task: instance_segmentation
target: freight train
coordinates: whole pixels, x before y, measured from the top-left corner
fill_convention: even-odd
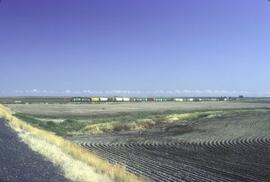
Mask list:
[[[113,97],[100,97],[96,96],[94,97],[72,97],[71,102],[80,103],[93,103],[112,102],[173,102],[171,101],[178,102],[193,102],[212,101],[230,101],[234,99],[230,97],[200,97],[202,98],[194,97],[150,97],[121,97],[117,96]]]

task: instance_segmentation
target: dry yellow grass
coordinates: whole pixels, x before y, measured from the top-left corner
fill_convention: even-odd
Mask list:
[[[128,131],[137,131],[144,130],[161,123],[175,123],[182,122],[188,120],[192,120],[200,118],[206,118],[210,119],[212,118],[221,117],[230,114],[243,112],[260,111],[265,111],[265,109],[234,109],[230,110],[222,110],[208,111],[188,112],[184,113],[164,114],[157,118],[149,116],[143,119],[142,118],[138,119],[134,118],[134,120],[125,122],[116,120],[109,121],[102,123],[98,123],[94,124],[90,123],[87,125],[82,129],[82,133],[98,134],[110,132],[123,130]]]
[[[160,118],[150,118],[138,119],[134,119],[134,121],[123,122],[119,121],[112,121],[103,123],[91,124],[91,123],[87,125],[87,126],[83,128],[83,132],[85,132],[93,134],[97,134],[115,131],[118,130],[124,130],[133,131],[144,130],[153,126],[159,123],[172,123],[179,122],[187,120],[195,119],[203,116],[208,118],[212,118],[220,116],[226,113],[225,111],[203,111],[199,112],[195,112],[181,113],[171,114],[165,115]]]
[[[150,127],[150,126],[154,126],[156,123],[157,122],[152,119],[136,119],[135,121],[125,122],[124,123],[120,121],[113,121],[104,123],[90,124],[83,128],[83,132],[94,134],[98,134],[103,133],[110,132],[118,130],[122,130],[133,131],[143,130]]]
[[[88,165],[94,168],[97,173],[108,176],[112,181],[123,182],[131,182],[148,181],[148,179],[141,177],[139,177],[129,172],[123,167],[119,165],[114,165],[100,158],[96,154],[92,153],[80,146],[70,141],[66,140],[61,137],[57,136],[53,133],[36,128],[13,116],[12,111],[8,108],[0,104],[0,115],[4,117],[9,123],[12,127],[28,132],[33,136],[39,139],[50,143],[57,147],[61,148],[62,151],[76,159],[83,162]]]
[[[167,116],[166,117],[166,122],[174,122],[186,120],[194,119],[198,118],[202,116],[204,116],[208,118],[214,118],[226,113],[226,111],[205,111],[201,112],[193,112],[189,113],[175,114],[171,114]]]
[[[96,172],[94,168],[86,164],[85,163],[75,159],[71,156],[63,152],[62,149],[46,141],[33,136],[31,133],[22,131],[17,129],[18,134],[22,141],[26,143],[32,150],[37,152],[41,154],[54,163],[54,165],[61,167],[62,170],[67,178],[73,181],[80,182],[112,182],[112,181],[107,175],[103,175]]]

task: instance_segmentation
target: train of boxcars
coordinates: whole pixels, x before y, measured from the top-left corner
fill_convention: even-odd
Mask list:
[[[107,102],[167,102],[171,101],[178,102],[192,102],[211,101],[229,101],[234,100],[234,98],[228,97],[205,97],[199,98],[195,97],[189,98],[184,97],[186,98],[164,97],[73,97],[72,99],[71,97],[71,102],[80,103],[84,103]]]
[[[0,97],[0,103],[5,104],[25,104],[42,103],[51,104],[55,103],[59,103],[63,104],[72,102],[73,103],[95,103],[116,102],[192,102],[213,101],[228,101],[241,100],[237,97],[136,97],[114,96],[87,96],[89,97],[83,96],[78,96],[74,97]]]

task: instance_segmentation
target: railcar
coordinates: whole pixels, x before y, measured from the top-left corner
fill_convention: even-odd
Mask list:
[[[130,100],[130,98],[128,97],[124,97],[123,100],[125,102],[129,102]]]
[[[99,102],[100,101],[100,97],[91,97],[91,102]]]
[[[103,102],[108,102],[109,100],[109,98],[107,97],[100,97],[100,101]]]
[[[70,100],[73,102],[82,102],[82,98],[80,97],[74,97]]]

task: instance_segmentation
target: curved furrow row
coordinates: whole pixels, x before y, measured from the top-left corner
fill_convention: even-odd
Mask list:
[[[209,156],[201,155],[199,155],[199,156],[193,153],[191,156],[191,153],[183,153],[182,151],[180,158],[182,160],[186,160],[185,163],[188,163],[199,168],[205,169],[206,168],[210,171],[217,173],[224,176],[231,176],[230,173],[234,173],[233,176],[234,177],[240,176],[238,177],[241,178],[241,173],[240,171],[238,176],[236,171],[219,171],[219,169],[216,169],[215,165],[209,165],[212,163],[216,162],[217,164],[221,162],[223,163],[223,168],[226,167],[229,169],[231,169],[231,163],[224,161],[218,161],[208,160],[210,159]],[[164,153],[170,154],[168,156],[174,156],[174,158],[177,158],[179,153],[176,153],[179,151],[173,152],[172,153],[170,148],[168,151],[163,150],[163,154]],[[153,148],[150,150],[157,152],[158,155],[159,149],[153,149]],[[246,176],[246,178],[250,178],[251,181],[257,180],[251,177]],[[166,156],[163,157],[167,157],[167,155]]]
[[[103,153],[103,157],[105,157],[111,161],[117,161],[117,163],[121,163],[121,164],[126,166],[128,170],[132,170],[136,173],[139,174],[143,173],[140,171],[145,171],[145,173],[151,176],[153,172],[149,171],[149,168],[144,167],[143,163],[148,162],[149,161],[143,160],[144,161],[140,160],[138,161],[139,158],[136,156],[132,156],[132,153],[128,155],[130,159],[134,159],[131,164],[129,160],[120,152],[116,152],[110,149],[109,151],[106,146],[100,145],[98,145],[97,149],[96,146],[91,146],[93,147],[97,150],[95,151],[100,151],[97,153]],[[164,179],[163,175],[158,174],[154,175],[154,176],[157,181],[161,180],[163,177]],[[138,168],[134,171],[134,166]],[[143,165],[139,168],[137,167]],[[85,146],[88,147],[89,147],[89,145]],[[164,180],[167,181],[171,181],[169,180]],[[112,147],[110,144],[110,148]],[[157,170],[156,170],[157,172],[159,171]]]
[[[160,150],[154,150],[156,149],[152,147],[150,151],[150,155],[147,156],[154,156],[154,159],[152,157],[152,160],[155,160],[161,161],[161,162],[165,168],[170,168],[169,173],[173,173],[172,172],[175,174],[180,172],[179,171],[186,176],[192,176],[192,180],[198,180],[203,181],[203,176],[204,178],[204,180],[209,181],[214,174],[212,172],[210,175],[208,171],[207,171],[196,168],[188,163],[189,162],[186,162],[178,160],[177,162],[172,159],[170,153],[164,152],[160,156]],[[145,151],[145,153],[149,154],[149,152],[148,148],[149,146],[151,144],[148,144],[148,146],[147,146],[142,146],[142,148],[140,148],[140,151]],[[218,180],[217,176],[216,178],[215,176],[215,181],[223,181],[222,179]],[[131,145],[128,145],[127,148],[130,148]],[[132,147],[133,149],[135,145],[132,145]],[[165,164],[168,165],[170,166],[165,166]],[[184,166],[182,165],[183,163],[184,165]],[[158,148],[160,147],[159,145]],[[140,154],[139,152],[138,155]],[[208,177],[211,176],[210,178]]]
[[[117,163],[119,163],[125,166],[130,170],[138,174],[143,174],[146,176],[151,176],[156,181],[162,181],[160,180],[167,181],[180,181],[176,178],[171,176],[166,175],[166,173],[158,168],[158,164],[152,161],[149,164],[149,160],[146,158],[142,159],[137,157],[139,156],[130,153],[127,158],[127,156],[118,151],[108,150],[108,148],[103,148],[105,147],[101,145],[100,144],[98,148],[93,147],[98,151],[100,151],[96,154],[102,153],[103,155],[100,156],[107,158],[110,161]],[[154,166],[150,166],[151,163]]]
[[[264,181],[270,169],[270,158],[269,154],[270,150],[270,137],[249,137],[247,138],[242,138],[222,140],[216,140],[212,139],[208,141],[190,142],[183,141],[171,142],[166,142],[152,141],[148,140],[141,142],[123,143],[125,142],[113,143],[87,143],[89,142],[80,143],[81,145],[113,163],[118,163],[125,166],[129,170],[135,174],[148,176],[155,181],[173,182],[174,181],[200,181],[204,182],[213,181],[217,181],[224,182],[229,181],[233,182],[244,181],[257,182]]]
[[[178,165],[179,163],[184,164],[185,164],[186,167],[184,168],[187,168],[187,166],[192,170],[188,172],[192,174],[193,175],[198,175],[199,179],[196,179],[201,181],[203,176],[205,176],[207,182],[208,181],[212,180],[217,181],[228,181],[227,177],[223,178],[225,177],[221,178],[218,174],[217,176],[216,173],[213,173],[213,170],[206,170],[206,168],[204,167],[198,167],[198,165],[194,161],[184,158],[182,154],[181,153],[181,157],[180,157],[176,155],[180,155],[178,153],[173,155],[170,155],[173,153],[163,151],[162,155],[161,153],[160,155],[160,150],[156,150],[152,148],[151,150],[151,154],[154,154],[156,159],[160,158],[164,160],[164,162],[174,164],[175,167],[179,169]]]
[[[204,181],[209,181],[209,177],[203,180],[203,176],[205,172],[204,170],[203,173],[199,173],[199,171],[198,170],[194,170],[194,168],[190,169],[189,168],[190,167],[185,164],[184,166],[180,167],[179,165],[177,169],[177,167],[173,167],[168,164],[164,165],[161,166],[161,164],[157,162],[152,158],[150,158],[147,155],[142,157],[142,155],[141,154],[142,161],[137,165],[141,165],[145,163],[146,163],[146,166],[151,169],[162,171],[166,174],[166,173],[170,174],[170,179],[172,179],[172,181],[178,181],[180,180],[179,175],[180,177],[179,173],[184,174],[185,178],[185,181],[199,181],[197,180]],[[141,153],[135,153],[135,157],[138,158],[138,155]],[[131,160],[131,159],[126,157],[124,160]],[[163,176],[161,181],[164,181],[165,177],[164,179],[165,176]],[[132,159],[136,161],[139,159]],[[152,172],[151,177],[153,174]],[[134,150],[133,153],[134,155]]]
[[[164,173],[162,178],[160,179],[167,179],[165,178],[164,178],[166,173],[166,175],[171,173],[170,178],[173,181],[179,181],[179,175],[176,176],[172,174],[176,174],[180,172],[180,171],[183,172],[188,170],[182,167],[181,168],[182,170],[179,168],[172,167],[167,163],[165,166],[161,164],[163,163],[158,162],[154,162],[156,161],[155,159],[153,163],[153,159],[151,156],[143,155],[142,154],[137,152],[137,150],[131,152],[137,158],[139,154],[140,155],[142,159],[139,160],[139,165],[143,165],[142,164],[146,165],[148,169],[151,169],[155,171],[163,171]],[[188,179],[193,181],[197,179],[196,178],[194,174],[189,176],[191,176],[191,178],[189,177],[187,177]],[[130,156],[126,156],[125,160],[130,160]],[[131,159],[137,161],[138,159]],[[201,181],[205,181],[206,180],[202,180],[200,177]],[[150,175],[153,175],[153,171],[152,174]],[[186,166],[185,166],[186,168],[188,167]]]
[[[169,151],[169,156],[174,156],[176,160],[179,157],[180,157],[181,160],[186,160],[182,162],[184,162],[197,167],[198,168],[206,169],[207,167],[207,170],[223,176],[230,176],[234,178],[238,177],[239,178],[243,178],[244,176],[247,182],[247,179],[250,179],[250,181],[257,181],[252,176],[244,175],[243,177],[243,170],[239,170],[241,169],[241,167],[245,169],[246,172],[249,169],[246,169],[246,165],[242,166],[241,165],[243,164],[236,164],[229,161],[219,160],[214,160],[210,158],[214,156],[204,155],[199,155],[188,153],[181,153],[181,156],[176,155],[180,153],[176,153]],[[236,170],[238,169],[231,170],[232,165],[233,166],[235,167],[237,166],[239,167],[240,165],[240,169]],[[221,169],[219,169],[215,166],[217,166],[221,163],[223,164]],[[252,170],[251,170],[248,172],[252,173],[254,171]],[[228,170],[224,170],[224,168],[226,169]]]

